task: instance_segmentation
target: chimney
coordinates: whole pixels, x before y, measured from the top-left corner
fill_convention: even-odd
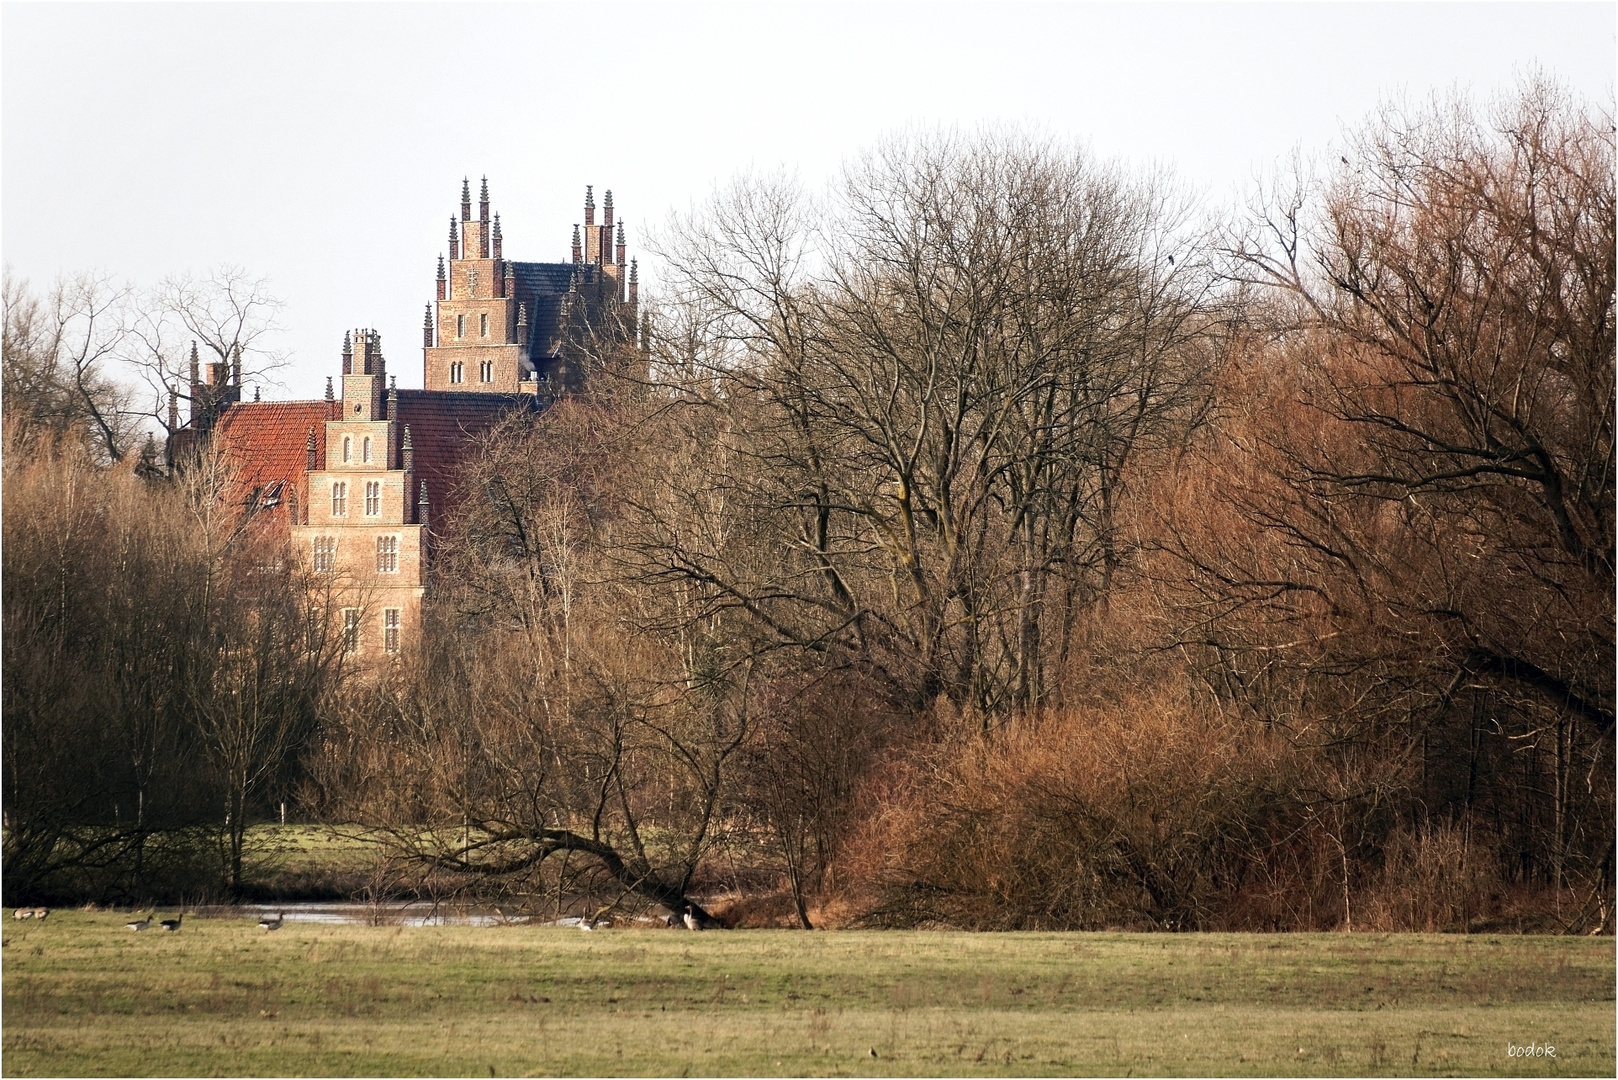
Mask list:
[[[471,201],[469,185],[469,179],[463,177],[463,189],[461,197],[461,221],[471,221]]]
[[[445,263],[444,255],[440,255],[438,259],[436,285],[437,283],[437,299],[441,301],[447,299],[447,287]]]
[[[575,223],[573,232],[572,245],[572,261],[576,264],[582,263],[582,253],[580,231],[579,226]]]
[[[479,221],[485,223],[489,222],[489,206],[490,204],[487,180],[486,175],[482,177],[479,209]]]
[[[617,227],[616,240],[616,264],[620,266],[624,265],[626,256],[626,242],[624,226],[622,222],[619,222]]]
[[[306,440],[306,459],[307,471],[313,472],[318,470],[316,429],[311,425]]]
[[[495,214],[494,217],[492,231],[492,257],[497,260],[502,259],[502,237],[499,214]]]
[[[612,191],[609,189],[604,192],[603,211],[603,223],[607,228],[611,228],[614,223],[614,211]]]
[[[587,186],[587,193],[584,211],[585,215],[585,226],[594,226],[595,210],[595,204],[593,196],[593,186]]]

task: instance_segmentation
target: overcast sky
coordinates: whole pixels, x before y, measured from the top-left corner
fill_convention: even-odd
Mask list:
[[[0,246],[12,271],[42,286],[57,274],[97,267],[139,284],[228,262],[266,276],[285,303],[281,344],[294,363],[268,396],[315,397],[336,366],[344,328],[375,326],[401,385],[420,386],[419,328],[463,175],[488,177],[511,259],[565,261],[586,184],[612,189],[634,253],[641,233],[744,169],[789,167],[810,184],[824,183],[844,159],[900,127],[1011,122],[1087,143],[1096,155],[1170,166],[1214,202],[1227,201],[1295,147],[1320,153],[1384,99],[1460,89],[1488,99],[1537,66],[1598,103],[1614,93],[1614,4],[1191,4],[607,5],[38,5],[6,3],[0,10]]]

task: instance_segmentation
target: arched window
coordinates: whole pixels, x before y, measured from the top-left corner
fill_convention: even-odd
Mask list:
[[[465,315],[457,315],[457,332],[456,334],[457,338],[463,338],[465,335]]]
[[[352,457],[352,441],[350,437],[345,436],[343,440],[342,461],[346,463],[351,461]]]
[[[489,336],[489,321],[487,313],[480,315],[480,336],[485,338]]]
[[[362,462],[367,463],[371,463],[371,438],[365,437],[362,441]]]

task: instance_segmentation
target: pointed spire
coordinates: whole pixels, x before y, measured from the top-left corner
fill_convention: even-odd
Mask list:
[[[409,425],[405,425],[403,430],[401,450],[402,454],[402,467],[405,472],[412,472],[414,468],[414,455],[411,431]]]
[[[490,203],[487,179],[486,175],[482,177],[479,209],[479,222],[489,222],[489,209]]]
[[[170,385],[168,392],[168,428],[171,433],[179,429],[178,388]]]
[[[342,348],[342,373],[346,375],[353,374],[353,344],[350,331],[345,331]]]
[[[198,352],[196,342],[192,340],[191,344],[189,362],[190,378],[191,384],[196,384],[200,381],[199,360]]]
[[[637,261],[632,259],[630,263],[627,287],[627,299],[629,304],[633,305],[638,303],[638,268]]]
[[[389,376],[389,386],[387,396],[387,419],[392,420],[397,419],[398,394],[396,383],[396,376]]]
[[[502,234],[499,214],[497,213],[493,216],[492,237],[492,257],[497,260],[502,259]]]
[[[255,384],[253,402],[260,402],[260,388]]]
[[[240,387],[241,383],[241,344],[235,343],[233,350],[232,358],[231,379],[232,385]]]
[[[469,184],[469,178],[463,178],[463,188],[461,196],[461,220],[466,221],[471,221],[471,198]]]
[[[624,225],[621,221],[617,224],[616,243],[616,257],[615,262],[621,266],[625,263],[626,249],[626,241]]]
[[[439,255],[437,263],[437,281],[442,282],[446,280],[446,275],[445,258],[443,254]]]
[[[573,229],[572,246],[572,260],[575,264],[579,264],[582,260],[582,252],[580,228],[578,224],[575,224]]]
[[[452,215],[450,220],[449,239],[449,253],[452,260],[460,257],[460,248],[457,221]]]
[[[585,226],[594,225],[595,209],[595,204],[593,194],[593,187],[587,185],[587,191],[584,211],[585,213]]]
[[[527,316],[526,303],[519,303],[517,321],[517,326],[526,326],[528,321]]]
[[[424,347],[429,348],[433,347],[434,331],[432,305],[428,304],[425,308],[423,327],[423,331]]]
[[[608,189],[604,192],[603,211],[603,224],[610,228],[614,223],[614,208],[612,191]]]
[[[444,256],[440,255],[438,259],[436,282],[436,298],[441,301],[447,299],[447,282]]]
[[[325,400],[328,402],[334,402],[333,384],[332,377],[328,376],[327,378],[325,392]]]
[[[424,479],[420,486],[418,505],[417,524],[428,525],[428,511],[429,505],[427,485]]]

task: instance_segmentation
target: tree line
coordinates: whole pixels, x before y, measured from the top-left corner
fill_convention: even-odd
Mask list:
[[[93,415],[18,453],[7,306],[6,783],[8,887],[37,850],[87,852],[121,834],[140,756],[100,727],[153,713],[177,717],[161,768],[192,754],[220,786],[163,810],[192,827],[263,815],[268,792],[292,791],[304,813],[366,828],[407,887],[506,895],[533,904],[671,908],[725,892],[728,918],[823,924],[1296,929],[1611,928],[1613,903],[1614,212],[1612,119],[1539,82],[1487,111],[1461,101],[1378,112],[1318,174],[1298,165],[1217,220],[1171,182],[1013,131],[896,137],[855,161],[824,195],[768,175],[742,178],[664,230],[649,356],[602,349],[584,390],[489,436],[464,475],[460,514],[439,529],[427,630],[412,657],[379,675],[347,672],[321,636],[330,619],[290,558],[212,505],[206,475],[158,482],[99,453]],[[174,649],[119,662],[85,635],[136,581],[190,604],[170,619]],[[171,571],[113,560],[98,529],[73,531],[72,514],[186,533]],[[223,752],[251,656],[255,680],[280,694],[256,758]],[[57,765],[93,744],[107,779]],[[73,837],[19,847],[39,821]],[[222,647],[221,622],[257,635]]]

